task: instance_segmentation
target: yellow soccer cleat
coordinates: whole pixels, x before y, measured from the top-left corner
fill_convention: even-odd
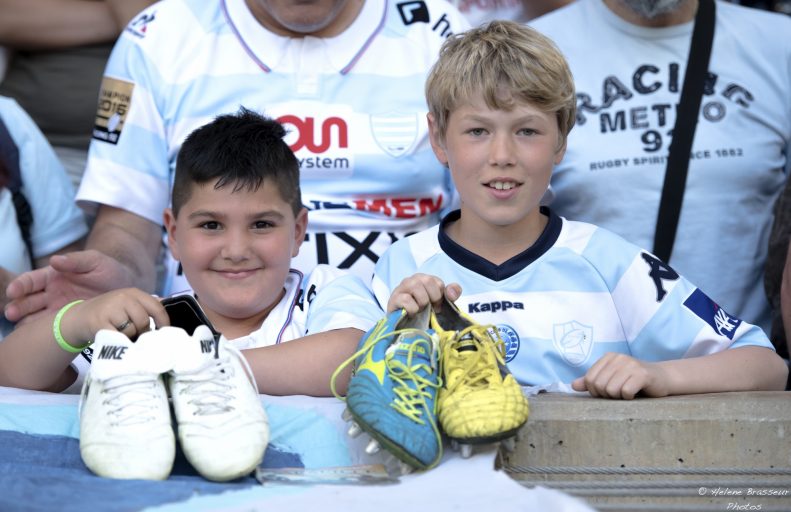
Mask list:
[[[454,444],[458,443],[468,448],[461,453],[468,457],[471,449],[469,445],[502,441],[512,437],[527,420],[529,411],[527,400],[517,382],[506,366],[504,356],[504,344],[493,326],[479,325],[465,315],[452,303],[446,300],[440,311],[432,311],[431,326],[440,336],[440,349],[442,361],[443,383],[438,392],[438,419],[444,431]]]

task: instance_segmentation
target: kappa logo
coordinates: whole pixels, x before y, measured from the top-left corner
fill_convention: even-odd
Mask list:
[[[418,114],[402,114],[393,112],[385,114],[373,115],[370,118],[371,131],[374,139],[381,149],[390,155],[397,158],[407,153],[413,146],[417,140],[419,123],[419,119]]]
[[[402,20],[405,25],[410,25],[416,23],[429,23],[430,19],[429,12],[425,2],[421,0],[411,1],[402,2],[397,4],[398,11]]]
[[[572,366],[578,367],[584,364],[589,358],[592,352],[593,342],[593,327],[575,321],[572,321],[561,324],[555,324],[553,327],[553,340],[555,348],[565,361]]]
[[[491,302],[480,302],[470,303],[468,306],[468,311],[471,315],[473,313],[506,311],[513,308],[514,309],[524,310],[524,303],[520,302],[502,301],[495,301]]]

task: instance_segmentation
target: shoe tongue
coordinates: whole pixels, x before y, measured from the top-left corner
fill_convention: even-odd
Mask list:
[[[417,364],[424,363],[432,365],[432,355],[429,351],[430,343],[417,342],[426,338],[422,334],[402,334],[385,352],[392,357],[405,362],[409,356],[410,350],[412,353],[412,364]]]
[[[453,347],[456,351],[461,353],[466,352],[477,352],[478,348],[475,341],[470,335],[466,335],[461,339],[456,342]]]

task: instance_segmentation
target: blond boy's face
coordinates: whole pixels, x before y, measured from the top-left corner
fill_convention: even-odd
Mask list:
[[[483,226],[509,226],[539,215],[539,203],[548,186],[553,166],[562,159],[566,147],[559,147],[559,129],[555,115],[540,110],[528,104],[518,103],[513,110],[491,110],[480,96],[460,106],[449,115],[445,136],[441,137],[433,117],[429,113],[429,125],[432,148],[442,164],[448,165],[461,200],[462,218]]]
[[[185,274],[210,319],[220,324],[229,320],[244,320],[267,314],[281,298],[292,257],[296,256],[304,238],[307,222],[307,212],[304,208],[298,216],[294,216],[291,206],[283,200],[276,185],[266,179],[255,193],[245,189],[233,192],[234,184],[229,184],[220,189],[214,189],[215,182],[193,186],[191,197],[180,209],[178,218],[174,218],[170,209],[165,212],[165,223],[173,256],[181,263]]]

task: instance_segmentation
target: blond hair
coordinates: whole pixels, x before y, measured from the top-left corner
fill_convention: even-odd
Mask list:
[[[564,56],[550,39],[529,27],[511,21],[494,21],[449,37],[441,47],[439,57],[431,69],[424,89],[429,109],[435,120],[440,136],[444,140],[450,113],[460,105],[481,94],[487,106],[493,109],[510,110],[519,102],[528,103],[542,110],[556,115],[560,134],[559,147],[562,147],[575,122],[576,102],[573,78]]]

